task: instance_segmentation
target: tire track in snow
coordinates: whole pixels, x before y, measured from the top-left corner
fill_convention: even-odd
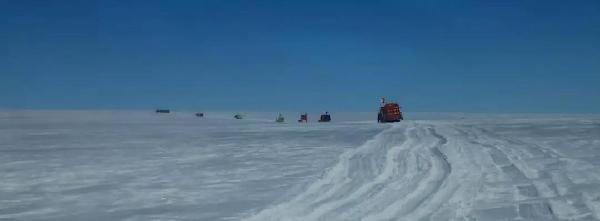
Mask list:
[[[445,203],[449,197],[454,191],[455,188],[444,188],[444,185],[449,182],[448,177],[452,172],[452,165],[448,162],[448,157],[439,149],[448,143],[447,139],[436,131],[433,126],[427,129],[431,135],[435,137],[439,140],[437,144],[433,147],[431,149],[432,152],[439,162],[440,162],[441,168],[444,172],[444,177],[437,183],[438,185],[433,189],[437,192],[434,192],[426,198],[424,198],[410,214],[404,217],[407,220],[420,220],[424,219],[429,220],[432,215],[436,213],[439,208]],[[443,192],[447,190],[447,194]]]
[[[525,182],[519,184],[513,182],[517,190],[519,197],[510,202],[505,202],[505,204],[514,204],[520,219],[549,220],[598,220],[598,216],[595,212],[593,203],[586,199],[587,192],[576,188],[576,184],[572,181],[566,173],[558,167],[545,168],[539,165],[546,165],[547,162],[564,162],[574,161],[549,148],[547,148],[535,143],[530,143],[511,137],[503,136],[486,129],[480,128],[472,131],[477,133],[481,137],[477,139],[483,146],[497,148],[509,159],[510,163],[516,172],[523,175],[519,177]],[[510,176],[510,171],[502,171]]]
[[[397,219],[404,220],[420,220],[428,217],[435,212],[448,197],[442,196],[438,197],[438,193],[445,192],[441,188],[451,171],[451,166],[446,157],[438,148],[447,143],[447,139],[436,133],[432,126],[426,129],[419,125],[420,129],[426,132],[420,143],[413,148],[428,157],[428,161],[432,166],[427,172],[426,180],[419,182],[415,190],[405,197],[401,198],[379,213],[370,214],[362,220],[393,220]]]
[[[531,177],[538,173],[527,165],[524,159],[537,157],[541,154],[547,154],[538,149],[527,146],[523,146],[506,137],[500,137],[489,131],[484,129],[473,127],[467,133],[471,135],[469,139],[471,143],[476,144],[487,149],[497,172],[502,178],[499,180],[487,180],[482,189],[495,193],[497,197],[486,197],[479,203],[484,205],[476,209],[474,215],[481,219],[496,220],[500,218],[492,214],[502,211],[505,213],[503,218],[507,220],[519,219],[532,220],[556,220],[557,218],[546,197],[542,197],[538,194],[545,191],[540,191],[539,187],[536,183],[546,183],[547,179],[540,179],[540,177]],[[551,184],[544,184],[549,187],[555,186],[552,182]],[[549,190],[553,192],[556,190]]]
[[[338,163],[327,171],[324,176],[309,186],[306,190],[287,202],[277,205],[262,211],[248,220],[295,220],[299,219],[306,220],[307,215],[321,206],[339,197],[340,194],[350,191],[354,187],[359,186],[357,181],[363,181],[359,179],[352,179],[354,175],[358,175],[356,171],[352,171],[351,168],[357,159],[370,159],[372,163],[377,164],[380,158],[377,153],[385,149],[395,139],[390,139],[393,133],[404,130],[403,137],[409,131],[396,125],[395,126],[385,130],[358,148],[350,150],[342,154],[339,158]],[[383,171],[383,165],[372,165],[370,171],[362,171],[362,173],[373,173],[375,176]],[[371,176],[367,175],[362,175],[354,178],[365,177],[365,179]]]
[[[452,169],[447,157],[439,148],[448,142],[446,138],[436,132],[433,126],[427,127],[419,122],[408,122],[391,127],[382,132],[360,147],[346,152],[340,156],[338,163],[327,171],[323,177],[311,185],[304,191],[289,201],[270,207],[256,214],[247,220],[386,220],[404,217],[422,218],[431,215],[420,207],[438,209],[441,205],[451,194],[445,193],[441,196],[436,196]]]
[[[575,193],[574,184],[564,172],[536,166],[545,165],[546,160],[560,157],[536,144],[531,144],[509,137],[504,137],[474,126],[415,121],[407,121],[387,129],[360,147],[346,152],[340,156],[338,163],[305,190],[290,200],[264,210],[247,220],[461,220],[558,220],[567,219],[582,220],[593,219],[594,199]]]

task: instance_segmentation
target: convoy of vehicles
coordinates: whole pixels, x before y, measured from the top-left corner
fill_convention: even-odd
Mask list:
[[[387,102],[386,104],[385,98],[381,98],[381,105],[378,112],[377,117],[377,123],[384,123],[399,122],[404,120],[403,114],[401,111],[401,107],[395,102]],[[318,122],[331,122],[332,118],[330,112],[326,112],[320,115]],[[308,123],[308,115],[306,112],[300,115],[299,123]],[[285,118],[280,112],[274,122],[281,123],[285,123]],[[172,112],[168,109],[156,109],[155,113],[167,114]],[[233,116],[236,119],[243,119],[244,117],[242,114],[238,113]],[[203,112],[198,112],[194,114],[197,117],[203,118],[205,116]]]

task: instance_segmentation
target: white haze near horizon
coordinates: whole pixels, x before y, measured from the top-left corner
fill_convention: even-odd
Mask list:
[[[332,113],[332,123],[315,123],[319,113],[309,113],[311,122],[307,124],[295,123],[299,113],[284,113],[287,123],[281,124],[273,123],[277,113],[259,112],[242,112],[246,119],[236,120],[231,117],[236,112],[206,112],[206,118],[197,118],[190,112],[176,112],[169,114],[156,114],[151,111],[0,111],[0,220],[588,220],[600,220],[600,114],[476,114],[454,113],[406,113],[407,120],[397,124],[377,124],[375,113]]]

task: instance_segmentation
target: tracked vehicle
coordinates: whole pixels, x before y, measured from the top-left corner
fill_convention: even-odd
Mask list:
[[[384,98],[382,98],[381,101],[381,106],[379,109],[378,117],[377,118],[379,123],[399,122],[403,120],[403,115],[400,109],[400,107],[397,103],[393,102],[386,103]]]

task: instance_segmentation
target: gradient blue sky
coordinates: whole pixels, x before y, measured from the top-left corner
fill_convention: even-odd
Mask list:
[[[530,1],[526,0],[514,1],[324,1],[108,1],[6,1],[0,1],[0,108],[57,109],[140,109],[162,107],[193,110],[321,111],[365,111],[377,109],[379,96],[387,96],[400,102],[407,111],[522,112],[600,112],[600,1]]]

